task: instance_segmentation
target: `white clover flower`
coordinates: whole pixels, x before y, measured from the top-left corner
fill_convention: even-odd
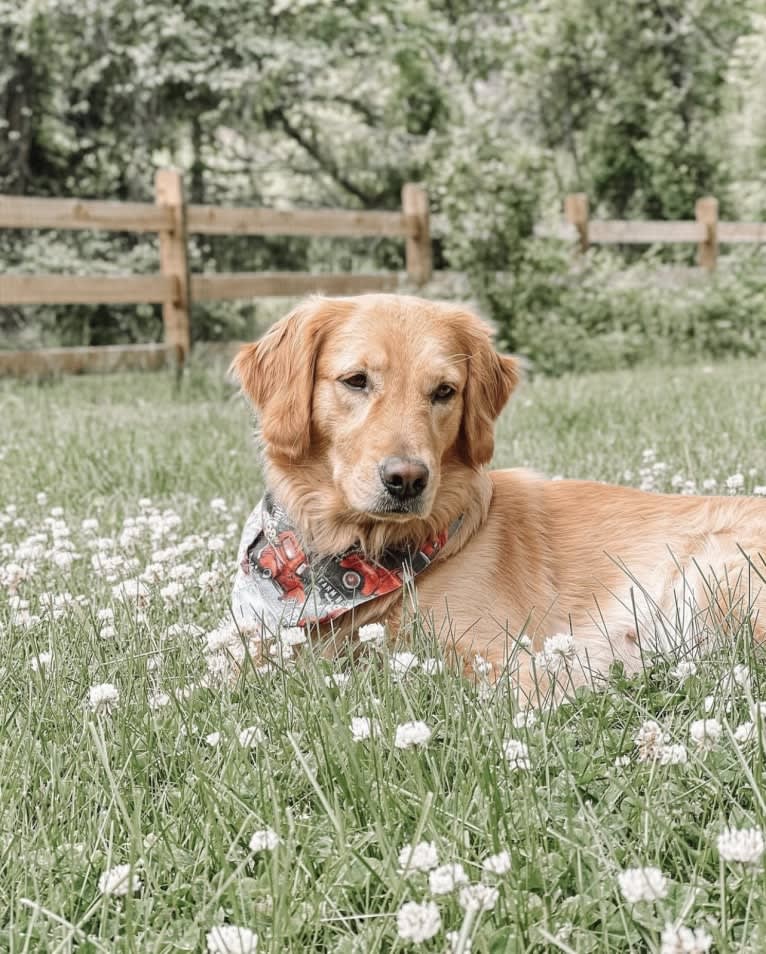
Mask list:
[[[432,730],[422,721],[414,721],[401,724],[396,727],[394,743],[396,748],[405,749],[427,744],[431,738],[432,734]]]
[[[499,896],[498,888],[480,883],[463,886],[460,890],[458,899],[460,905],[464,911],[488,911],[493,909]]]
[[[444,672],[444,662],[440,659],[428,657],[420,661],[420,668],[423,673],[427,675],[438,675]]]
[[[531,767],[528,750],[528,746],[523,742],[513,739],[509,739],[504,742],[503,751],[511,769],[529,770]]]
[[[715,706],[715,698],[712,694],[704,698],[703,705],[703,709],[706,714],[710,714],[713,710]]]
[[[248,748],[253,748],[266,740],[262,729],[258,726],[250,726],[241,730],[238,735],[239,744],[243,747]]]
[[[328,688],[337,688],[341,690],[345,689],[350,681],[351,677],[349,673],[338,672],[325,676],[324,680]]]
[[[661,938],[660,954],[707,954],[713,944],[713,938],[703,928],[691,929],[681,926],[677,926],[667,923],[662,933]]]
[[[357,634],[360,643],[366,644],[370,644],[376,647],[381,647],[385,640],[385,626],[378,623],[370,623],[359,627]]]
[[[753,487],[753,494],[757,496],[766,496],[766,485],[758,485]]]
[[[85,533],[93,533],[98,531],[99,525],[99,521],[95,518],[84,518],[81,523],[81,530]]]
[[[569,665],[575,657],[575,645],[573,637],[569,634],[563,633],[550,637],[545,640],[542,652],[536,655],[535,660],[538,667],[552,675],[556,674]]]
[[[512,721],[514,728],[519,729],[525,728],[530,729],[534,727],[538,721],[538,713],[533,709],[522,710],[515,714]]]
[[[704,753],[713,749],[720,738],[723,730],[721,723],[716,719],[703,719],[701,720],[695,720],[690,727],[690,737],[700,752]]]
[[[103,895],[120,896],[137,893],[142,887],[141,879],[133,872],[130,864],[123,864],[108,869],[100,876],[98,886],[100,891]]]
[[[109,713],[119,704],[119,691],[115,685],[108,683],[93,685],[89,690],[88,699],[88,704],[91,710],[98,713]]]
[[[643,901],[652,901],[664,898],[667,894],[668,888],[666,879],[660,870],[655,867],[638,867],[624,870],[618,874],[618,883],[624,898],[630,903],[637,903]]]
[[[766,847],[762,830],[757,828],[739,829],[728,827],[717,837],[717,846],[720,856],[726,861],[754,865],[760,862]]]
[[[278,845],[280,841],[279,837],[273,829],[269,828],[255,831],[250,839],[249,846],[251,852],[273,851]]]
[[[726,487],[730,494],[735,494],[744,487],[744,475],[740,473],[736,473],[726,478]]]
[[[147,701],[150,708],[154,710],[167,706],[170,701],[170,696],[166,693],[158,690],[154,690],[148,694]]]
[[[471,954],[472,946],[471,940],[467,937],[463,939],[463,943],[460,944],[460,931],[450,931],[445,933],[445,938],[448,944],[448,950],[454,954],[459,950],[464,954]]]
[[[747,691],[751,688],[751,677],[750,666],[739,664],[733,667],[732,673],[732,677],[735,683]]]
[[[399,938],[416,943],[421,943],[434,937],[441,930],[441,918],[439,910],[435,902],[429,901],[421,904],[416,902],[405,902],[397,913],[397,929]]]
[[[251,929],[232,925],[223,925],[211,929],[206,936],[207,954],[255,954],[258,946],[258,937]]]
[[[735,740],[740,744],[752,741],[755,737],[756,731],[755,723],[751,721],[746,721],[737,727],[734,733]]]
[[[53,659],[53,655],[51,651],[45,651],[29,659],[29,668],[34,672],[42,671],[48,668],[51,664]]]
[[[209,504],[210,508],[214,511],[220,513],[225,513],[228,509],[226,502],[223,498],[218,497],[212,499]]]
[[[47,493],[41,491],[36,494],[36,501],[39,506],[45,506],[47,503]]]
[[[631,757],[626,754],[625,755],[617,756],[614,761],[615,768],[622,768],[628,766],[631,762]]]
[[[670,675],[677,680],[681,685],[689,678],[693,676],[697,673],[697,666],[692,660],[680,661],[670,672]]]
[[[438,851],[435,842],[421,842],[413,846],[408,845],[401,849],[398,858],[400,871],[405,874],[415,871],[428,871],[438,866]]]
[[[525,650],[531,650],[533,644],[531,638],[526,634],[522,634],[517,641],[517,645],[521,648]]]
[[[506,874],[511,868],[511,860],[509,852],[506,849],[498,853],[490,855],[485,858],[482,863],[482,869],[486,872],[491,874],[500,875]]]
[[[417,668],[419,661],[417,655],[406,651],[392,653],[389,659],[389,665],[391,670],[394,675],[403,675]]]
[[[451,893],[459,885],[468,883],[468,877],[461,864],[457,863],[449,863],[435,868],[429,872],[429,889],[433,895],[442,895]]]
[[[657,758],[661,765],[667,765],[686,764],[688,760],[688,753],[685,745],[681,744],[668,744],[660,747]]]
[[[221,734],[218,730],[205,736],[205,741],[209,746],[214,747],[218,746],[220,742],[221,738]]]
[[[638,750],[638,761],[643,762],[650,762],[658,758],[661,750],[669,740],[669,736],[655,720],[647,720],[640,727],[634,738],[634,743]]]
[[[279,636],[279,640],[282,645],[292,647],[305,644],[308,638],[305,630],[301,627],[288,627],[281,630]]]
[[[379,734],[380,728],[378,724],[374,722],[368,717],[352,717],[350,727],[352,735],[352,740],[356,742],[363,741],[370,738],[374,735]]]
[[[112,594],[114,599],[125,601],[132,601],[139,605],[144,605],[150,600],[151,593],[147,585],[139,579],[136,578],[123,581],[112,587]]]
[[[176,581],[172,581],[160,589],[160,595],[165,603],[171,603],[179,601],[184,596],[184,588],[182,584]]]
[[[474,657],[472,665],[475,674],[481,678],[487,678],[493,671],[494,667],[492,663],[483,656],[477,653]]]

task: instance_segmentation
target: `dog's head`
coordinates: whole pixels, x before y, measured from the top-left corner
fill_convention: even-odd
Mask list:
[[[431,522],[448,473],[476,471],[490,460],[494,446],[494,423],[518,380],[518,366],[514,359],[495,352],[488,327],[469,311],[454,305],[392,295],[367,295],[342,299],[310,298],[271,328],[262,339],[241,349],[232,366],[258,412],[269,477],[279,481],[278,496],[302,487],[316,506],[320,498],[334,519],[361,526],[382,522],[400,524]]]

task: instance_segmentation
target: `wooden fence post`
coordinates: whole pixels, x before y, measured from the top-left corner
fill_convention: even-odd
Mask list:
[[[155,176],[155,204],[171,208],[173,212],[173,229],[159,231],[161,274],[173,278],[175,286],[174,298],[163,302],[163,318],[165,343],[174,349],[178,366],[182,367],[189,352],[191,343],[190,328],[190,284],[187,251],[186,211],[182,177],[178,169],[158,169]]]
[[[404,215],[416,217],[417,227],[414,235],[408,235],[406,239],[406,267],[408,278],[417,285],[424,285],[432,278],[432,255],[429,220],[429,207],[427,191],[420,185],[412,183],[405,183],[402,188],[402,208]]]
[[[568,194],[565,198],[565,219],[577,229],[579,237],[579,250],[583,253],[587,251],[589,244],[588,227],[589,211],[587,194],[583,193]]]
[[[706,227],[706,239],[700,242],[698,246],[698,265],[711,272],[716,268],[718,252],[718,199],[709,196],[698,199],[695,206],[695,220]]]

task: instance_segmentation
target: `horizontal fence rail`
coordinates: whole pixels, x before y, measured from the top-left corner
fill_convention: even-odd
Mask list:
[[[159,235],[160,271],[153,275],[113,275],[91,276],[12,274],[0,275],[0,306],[55,304],[162,304],[165,343],[158,345],[116,346],[112,348],[77,348],[0,352],[0,374],[36,374],[59,370],[69,372],[164,366],[170,357],[182,366],[191,347],[191,302],[262,297],[296,297],[311,293],[350,295],[371,291],[396,291],[404,281],[421,286],[433,277],[428,197],[423,187],[409,182],[402,189],[402,211],[315,209],[277,209],[186,204],[180,172],[161,168],[155,176],[155,204],[77,199],[39,198],[0,195],[0,228],[19,229],[104,230]],[[188,234],[213,235],[284,235],[391,238],[405,242],[406,276],[394,272],[361,274],[275,272],[189,275]]]
[[[538,237],[578,242],[581,251],[586,251],[591,244],[621,244],[689,243],[698,245],[698,266],[710,271],[716,268],[719,244],[766,243],[766,223],[731,222],[718,220],[718,200],[714,197],[702,197],[695,204],[695,220],[658,221],[626,220],[599,220],[590,218],[588,198],[583,192],[566,196],[564,208],[565,222],[552,226],[536,225],[533,233]]]

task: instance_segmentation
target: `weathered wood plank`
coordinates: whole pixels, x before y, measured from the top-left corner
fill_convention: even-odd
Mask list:
[[[229,207],[201,205],[189,205],[187,211],[187,228],[190,233],[216,234],[264,235],[343,236],[349,237],[364,236],[404,237],[417,234],[419,218],[396,212],[362,211],[322,209],[314,210],[305,209],[279,210],[264,208]]]
[[[707,240],[707,230],[703,224],[692,221],[654,221],[590,220],[588,224],[588,238],[590,243],[607,244],[651,244],[661,242],[698,243]]]
[[[176,293],[173,298],[166,298],[163,302],[163,318],[165,342],[174,348],[179,365],[183,365],[191,346],[190,321],[190,279],[187,252],[188,246],[186,224],[186,210],[182,177],[177,169],[158,169],[155,178],[155,193],[158,206],[169,209],[173,216],[173,228],[159,232],[160,264],[162,275],[171,280]]]
[[[353,295],[371,291],[396,291],[400,285],[398,273],[360,274],[321,274],[260,272],[256,273],[227,273],[191,275],[191,294],[194,301],[242,299],[262,297],[294,297],[315,293],[331,295]]]
[[[0,376],[27,376],[48,375],[54,373],[72,373],[95,372],[106,373],[121,370],[156,370],[167,366],[172,352],[165,344],[149,344],[43,349],[24,351],[0,351]]]
[[[719,243],[766,243],[766,223],[756,222],[729,222],[719,221],[717,227],[718,239]]]
[[[138,232],[156,232],[162,229],[172,228],[173,219],[171,211],[146,203],[119,202],[94,200],[43,198],[19,196],[0,195],[0,228],[21,228],[28,229],[49,228],[71,230],[87,229]]]
[[[8,274],[0,276],[0,305],[57,304],[103,304],[138,303],[162,303],[176,296],[176,281],[171,277],[160,275],[132,276],[100,276],[92,277],[64,275],[44,275]]]

